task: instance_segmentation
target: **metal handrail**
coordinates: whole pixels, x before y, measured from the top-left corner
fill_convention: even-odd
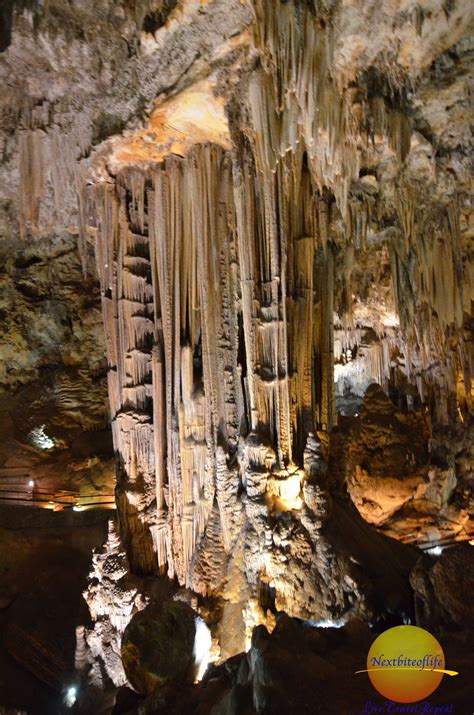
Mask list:
[[[78,507],[82,508],[108,506],[115,504],[115,494],[86,494],[65,490],[57,490],[53,492],[40,490],[34,487],[26,488],[13,488],[5,486],[0,487],[0,502],[14,502],[23,506],[29,506],[42,505],[44,509],[52,506],[56,506],[65,508]]]
[[[425,551],[429,550],[438,546],[443,547],[449,547],[461,543],[472,541],[474,535],[467,535],[462,538],[456,538],[454,534],[453,536],[448,536],[438,540],[434,541],[419,542],[415,544],[420,550]]]

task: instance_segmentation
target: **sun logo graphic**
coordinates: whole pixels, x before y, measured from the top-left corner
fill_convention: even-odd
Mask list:
[[[446,669],[444,653],[437,639],[427,631],[419,627],[407,625],[394,627],[382,633],[372,644],[367,657],[367,668],[356,672],[361,673],[367,672],[373,686],[382,696],[394,702],[411,703],[425,699],[437,689],[445,675],[452,676],[459,675],[456,671]]]

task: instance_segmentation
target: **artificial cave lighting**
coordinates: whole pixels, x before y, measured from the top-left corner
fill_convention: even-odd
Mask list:
[[[307,621],[308,625],[315,628],[334,628],[339,629],[345,626],[350,618],[344,617],[346,618],[334,619],[325,619],[318,621],[311,619]]]
[[[302,503],[301,494],[303,474],[300,471],[293,474],[277,475],[273,478],[269,480],[269,493],[275,497],[279,508],[285,510],[301,509]]]
[[[0,528],[2,575],[0,586],[0,711],[182,715],[193,712],[303,715],[318,710],[328,715],[361,711],[380,700],[369,676],[354,677],[376,637],[392,628],[413,624],[437,638],[458,677],[444,679],[429,701],[451,703],[454,712],[467,712],[474,615],[471,594],[474,588],[474,298],[470,82],[474,69],[471,33],[474,10],[469,0],[380,0],[176,0],[11,2],[2,3],[0,30]]]
[[[54,439],[47,435],[45,431],[45,426],[44,424],[31,430],[29,434],[29,438],[33,444],[43,450],[47,450],[52,449],[55,445]]]
[[[211,655],[212,639],[211,633],[205,622],[199,616],[195,620],[195,629],[196,627],[193,652],[196,668],[195,682],[199,682],[205,673],[210,662]]]
[[[67,688],[64,698],[64,702],[66,706],[70,708],[74,706],[77,700],[77,687],[75,686],[71,686]]]
[[[439,545],[426,549],[426,552],[434,556],[440,556],[442,553],[445,547]]]
[[[213,83],[209,80],[202,80],[161,104],[151,113],[149,125],[142,131],[125,140],[120,141],[110,159],[118,168],[124,164],[147,165],[151,162],[158,162],[171,154],[183,156],[197,144],[212,143],[228,147],[229,143],[228,127],[222,99],[215,95]]]

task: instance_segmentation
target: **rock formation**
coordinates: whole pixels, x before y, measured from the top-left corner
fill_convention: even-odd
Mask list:
[[[165,706],[160,700],[160,691],[147,698],[139,698],[128,691],[123,691],[114,710],[114,715],[143,713],[153,715],[168,712],[185,715],[190,712],[207,712],[217,715],[268,713],[274,715],[284,712],[290,715],[319,713],[326,715],[337,715],[348,712],[357,712],[367,706],[384,708],[387,702],[378,701],[368,681],[354,674],[361,666],[361,649],[364,653],[374,637],[367,625],[357,619],[340,628],[316,628],[310,623],[288,617],[284,612],[277,615],[276,626],[271,635],[262,624],[254,630],[249,652],[236,656],[220,666],[212,666],[201,683],[193,688],[183,686],[179,693],[173,692]],[[451,708],[462,710],[469,701],[469,684],[463,683],[454,694],[444,682],[436,694],[436,707]],[[461,670],[469,666],[469,648],[458,644],[449,660]]]
[[[472,70],[472,9],[468,0],[381,3],[372,0],[139,0],[26,3],[13,0],[6,7],[0,41],[0,78],[6,89],[1,105],[0,231],[18,255],[8,258],[3,279],[8,290],[0,320],[9,325],[2,382],[12,392],[27,382],[40,389],[47,368],[56,408],[66,418],[55,438],[73,444],[77,421],[82,431],[104,427],[102,377],[106,358],[109,412],[117,470],[115,492],[118,519],[101,554],[96,552],[86,597],[94,624],[78,633],[78,657],[96,688],[128,683],[120,656],[122,635],[135,612],[157,607],[159,583],[196,607],[212,629],[215,659],[223,660],[252,646],[246,664],[216,713],[246,706],[273,712],[257,663],[267,638],[281,610],[294,618],[340,625],[355,617],[376,626],[415,618],[413,588],[419,604],[440,576],[436,568],[419,564],[416,548],[391,541],[381,530],[404,541],[438,541],[433,536],[469,539],[473,401],[473,241],[469,218],[469,74]],[[132,678],[131,685],[151,696],[151,688]],[[30,427],[44,433],[40,411]],[[332,668],[313,656],[329,678]],[[55,285],[57,302],[46,303]],[[107,470],[97,454],[97,472]]]
[[[105,347],[100,312],[100,295],[93,277],[84,277],[77,248],[77,238],[64,236],[25,241],[5,236],[0,245],[0,287],[0,422],[3,439],[0,461],[1,489],[24,490],[30,487],[43,491],[72,490],[88,496],[104,494],[112,499],[115,476],[111,436],[108,427]]]
[[[193,683],[199,671],[200,663],[196,662],[195,650],[198,616],[188,605],[182,602],[169,600],[158,604],[150,605],[133,617],[124,632],[121,646],[122,660],[128,678],[137,693],[151,695],[158,689],[174,689],[183,683]]]

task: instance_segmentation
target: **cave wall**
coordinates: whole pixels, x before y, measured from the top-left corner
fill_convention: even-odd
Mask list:
[[[470,3],[286,2],[222,0],[169,3],[83,3],[80,11],[57,1],[45,8],[12,6],[11,36],[0,60],[0,72],[9,89],[3,101],[2,231],[37,246],[49,246],[67,225],[77,239],[83,272],[99,281],[106,346],[110,415],[118,468],[116,492],[121,538],[132,573],[166,574],[203,596],[218,596],[244,613],[239,628],[248,632],[275,607],[309,619],[344,618],[353,613],[372,621],[388,610],[409,613],[411,595],[404,585],[414,557],[375,535],[351,508],[344,486],[364,461],[358,434],[351,474],[331,470],[339,412],[358,415],[367,386],[376,381],[401,409],[417,412],[407,423],[426,426],[425,452],[434,433],[447,441],[448,427],[466,435],[472,418],[472,230],[469,225],[469,73],[472,69]],[[371,583],[383,580],[400,591],[400,602],[387,604]],[[396,463],[390,475],[415,478],[409,469],[399,475]],[[41,69],[30,78],[32,56]],[[29,291],[22,271],[18,291]]]
[[[112,441],[108,420],[106,361],[98,285],[94,276],[84,277],[79,254],[77,236],[53,234],[31,242],[4,237],[1,243],[0,384],[0,413],[2,440],[0,463],[1,496],[14,498],[16,488],[30,497],[34,496],[31,486],[43,492],[54,492],[61,488],[87,494],[113,494],[115,475]]]

